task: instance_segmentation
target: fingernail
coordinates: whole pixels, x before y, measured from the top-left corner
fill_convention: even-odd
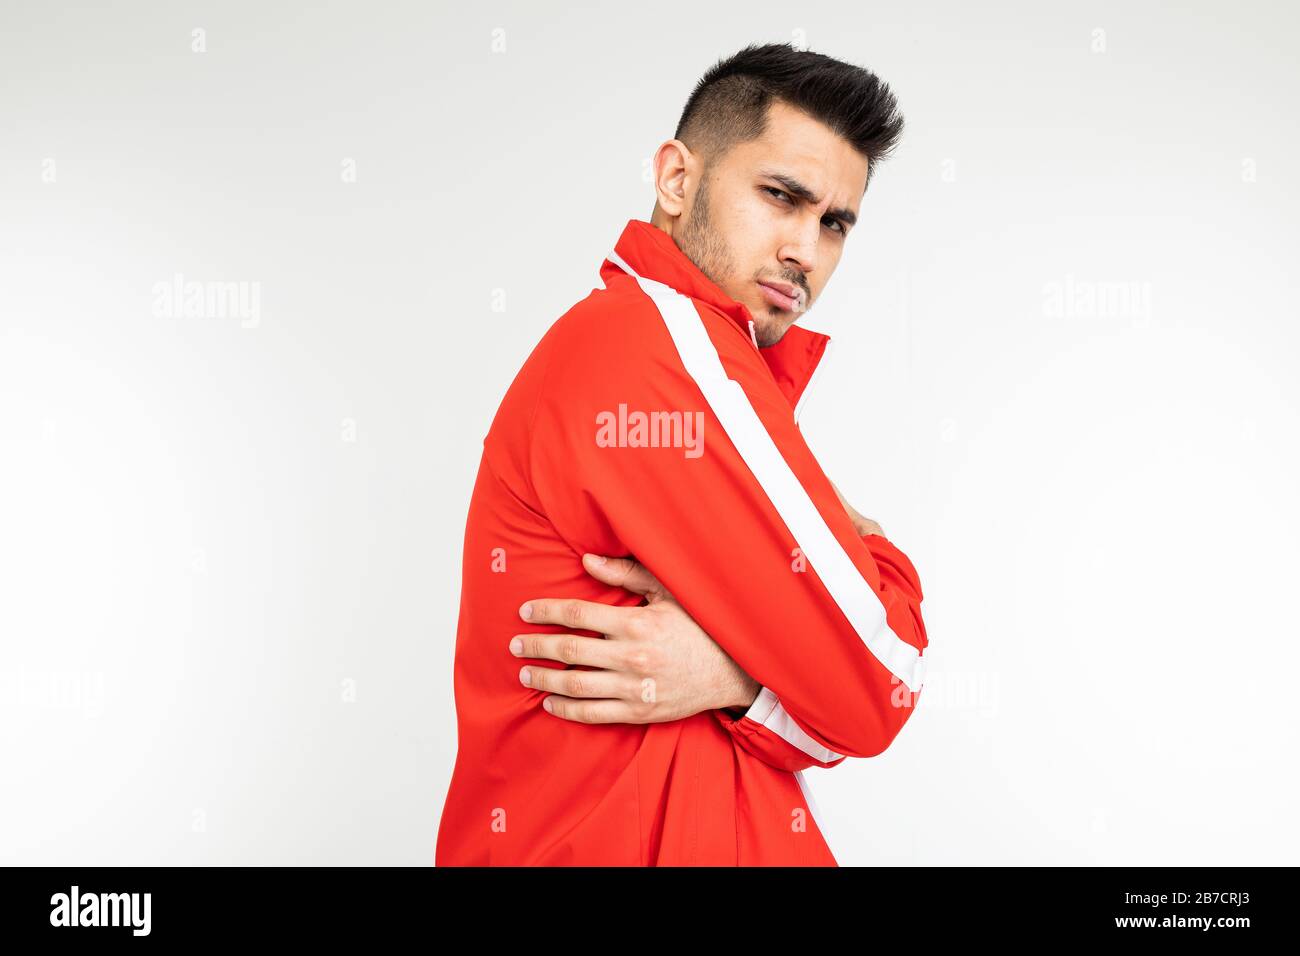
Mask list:
[[[531,686],[531,675],[528,667],[523,667],[520,672],[520,677],[521,683],[527,686]]]
[[[530,620],[532,612],[531,603],[525,603],[520,609],[520,614],[523,619]]]
[[[601,555],[592,555],[593,563],[597,565],[602,565],[606,563],[606,557]]]
[[[512,654],[517,655],[521,654],[523,650],[523,643],[521,639],[515,636],[510,642],[509,647]]]
[[[543,706],[545,710],[549,713],[553,712],[553,710],[550,697],[548,697],[543,700]]]

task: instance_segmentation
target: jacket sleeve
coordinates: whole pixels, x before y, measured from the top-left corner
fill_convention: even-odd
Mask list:
[[[869,544],[860,537],[794,422],[789,406],[757,353],[722,317],[681,296],[660,295],[614,315],[593,307],[561,319],[544,340],[546,368],[529,425],[528,472],[531,492],[549,521],[576,553],[633,554],[657,576],[704,630],[764,688],[751,715],[738,720],[712,711],[741,747],[777,765],[834,765],[846,756],[869,757],[886,750],[907,720],[921,686],[926,635],[919,616],[920,583],[905,579],[910,563],[884,541]]]
[[[718,720],[747,752],[779,769],[795,771],[814,766],[829,768],[838,766],[846,756],[815,746],[815,742],[807,739],[785,710],[779,698],[770,688],[763,686],[748,709],[718,709],[713,712]],[[914,626],[923,646],[927,643],[920,605],[923,598],[918,574],[906,555],[883,535],[869,534],[862,536],[876,562],[881,578],[881,599],[886,607],[886,618],[902,629]]]

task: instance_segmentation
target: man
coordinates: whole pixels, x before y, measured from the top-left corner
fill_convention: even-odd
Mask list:
[[[834,865],[800,771],[881,753],[895,738],[917,701],[927,640],[920,612],[921,588],[914,567],[876,525],[852,509],[822,471],[798,431],[797,414],[808,383],[823,359],[829,337],[793,325],[821,293],[843,252],[873,168],[897,141],[903,123],[889,89],[866,70],[786,45],[750,46],[708,71],[689,98],[675,134],[654,155],[656,202],[650,222],[630,220],[599,270],[605,289],[595,289],[552,325],[513,381],[488,432],[467,520],[455,676],[459,750],[435,848],[437,865]]]

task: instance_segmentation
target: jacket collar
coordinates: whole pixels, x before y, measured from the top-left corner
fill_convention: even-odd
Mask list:
[[[752,316],[747,306],[734,300],[701,271],[681,250],[668,233],[646,221],[631,218],[614,246],[614,251],[638,276],[657,281],[699,302],[704,302],[730,319],[740,333],[752,341]],[[793,408],[799,408],[809,383],[825,355],[830,339],[829,335],[791,325],[777,344],[756,349],[765,361],[777,384]],[[619,265],[607,258],[601,264],[599,274],[607,286],[610,278],[623,272]]]

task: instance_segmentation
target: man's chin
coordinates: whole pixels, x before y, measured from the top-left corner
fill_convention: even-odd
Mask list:
[[[768,324],[755,323],[755,337],[760,347],[766,347],[777,344],[781,340],[788,329],[797,319],[786,322],[775,322]]]

